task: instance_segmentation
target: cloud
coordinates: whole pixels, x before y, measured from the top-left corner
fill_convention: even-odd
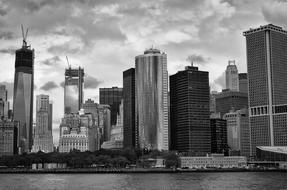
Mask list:
[[[0,49],[0,53],[14,55],[15,53],[16,48],[3,48],[5,49]]]
[[[286,21],[287,19],[287,11],[286,13],[287,6],[287,2],[279,1],[270,1],[272,2],[267,1],[262,7],[262,13],[266,21],[275,24],[279,24],[284,26],[287,27]]]
[[[70,43],[69,42],[59,45],[55,45],[48,48],[47,51],[53,54],[75,54],[79,52],[80,52],[81,48],[81,47],[74,46]]]
[[[222,89],[225,89],[226,88],[225,79],[225,72],[223,72],[219,77],[214,80],[214,84],[219,86],[221,90]]]
[[[87,76],[85,79],[84,86],[85,89],[94,89],[98,88],[98,86],[103,82],[98,80],[98,79],[91,76]]]
[[[54,57],[46,59],[43,61],[42,60],[42,64],[49,66],[56,65],[62,60],[57,56],[54,56]]]
[[[55,82],[51,81],[50,81],[46,83],[39,89],[46,91],[47,91],[57,88],[58,86]]]
[[[1,31],[0,34],[0,39],[6,40],[10,40],[13,39],[14,35],[13,36],[13,32],[9,31]]]
[[[12,100],[13,96],[14,83],[13,82],[9,82],[3,81],[5,82],[0,82],[0,85],[5,85],[6,87],[7,92],[8,90],[8,96],[7,94],[8,97],[7,98],[11,100]]]

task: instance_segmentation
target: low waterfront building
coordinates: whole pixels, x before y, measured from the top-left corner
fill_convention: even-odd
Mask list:
[[[246,167],[247,165],[247,161],[246,157],[242,156],[225,156],[222,154],[211,154],[210,156],[202,157],[180,157],[180,162],[181,168],[235,168]]]
[[[256,156],[257,160],[264,161],[276,161],[287,162],[287,146],[260,146],[256,147]]]
[[[17,148],[17,131],[19,126],[19,122],[13,121],[0,121],[0,156],[8,156],[12,155],[17,154],[18,149]]]
[[[79,114],[66,114],[64,118],[63,117],[62,122],[60,125],[60,131],[59,148],[59,152],[69,152],[74,149],[80,150],[81,152],[88,151],[95,151],[95,144],[96,146],[95,139],[95,127],[92,114],[87,114],[81,113]]]

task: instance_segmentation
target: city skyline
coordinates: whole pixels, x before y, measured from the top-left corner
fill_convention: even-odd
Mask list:
[[[287,4],[279,1],[265,1],[264,3],[257,1],[239,2],[231,1],[215,1],[173,2],[169,1],[155,2],[143,2],[138,4],[138,11],[134,11],[138,3],[127,4],[128,0],[121,4],[86,1],[79,2],[74,1],[68,5],[71,9],[66,9],[44,20],[51,10],[65,7],[65,2],[42,3],[45,1],[1,1],[1,21],[4,25],[0,31],[1,35],[0,56],[5,61],[1,61],[0,65],[3,70],[0,79],[0,83],[7,84],[7,89],[13,83],[14,61],[14,50],[20,46],[21,40],[20,23],[30,28],[27,42],[36,50],[35,65],[35,95],[43,93],[50,95],[55,105],[53,132],[57,134],[64,105],[62,101],[63,91],[60,84],[64,81],[63,74],[67,64],[64,56],[68,55],[72,66],[82,66],[89,71],[85,84],[85,93],[84,100],[90,98],[98,100],[98,87],[122,86],[122,72],[108,72],[113,67],[123,72],[134,64],[134,56],[153,45],[168,54],[168,68],[170,76],[175,73],[186,64],[185,60],[188,55],[192,54],[196,64],[204,70],[210,71],[211,88],[214,88],[214,84],[223,83],[221,77],[226,65],[226,60],[235,59],[240,73],[246,72],[245,40],[241,32],[250,27],[255,27],[271,22],[286,28],[285,20],[277,15],[286,15],[284,8]],[[107,20],[115,23],[122,19],[118,25],[113,29],[103,25]],[[84,10],[87,10],[88,20],[81,25]],[[162,18],[147,25],[147,20],[158,16]],[[14,105],[11,99],[13,95],[10,89],[8,93],[10,104]],[[168,17],[168,11],[173,11],[175,18]],[[24,8],[25,10],[19,19],[19,8]],[[146,30],[141,33],[136,32],[139,26]],[[197,12],[197,7],[203,7],[203,14]],[[130,23],[137,23],[136,28],[128,27]],[[142,15],[146,15],[144,19],[140,19]],[[250,14],[255,19],[249,19]],[[54,140],[59,139],[56,134]],[[70,17],[77,18],[72,21]],[[221,86],[215,89],[220,90]],[[229,48],[230,44],[234,48]],[[86,51],[88,47],[91,51]],[[231,39],[233,43],[229,44]]]

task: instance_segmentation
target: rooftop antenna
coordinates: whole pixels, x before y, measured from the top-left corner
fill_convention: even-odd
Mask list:
[[[23,42],[22,47],[27,48],[30,46],[27,46],[27,40],[26,42],[28,34],[28,29],[27,27],[26,32],[24,32],[24,28],[22,24],[21,25],[22,34]]]
[[[192,68],[194,63],[193,61],[193,57],[191,55],[187,57],[186,61],[190,62]]]

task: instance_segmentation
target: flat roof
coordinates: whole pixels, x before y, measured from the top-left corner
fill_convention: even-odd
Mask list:
[[[267,25],[260,26],[259,28],[254,28],[256,29],[251,28],[248,30],[244,32],[243,33],[244,36],[248,36],[247,35],[262,31],[266,30],[270,30],[279,32],[287,34],[287,32],[285,29],[284,31],[282,27],[271,24],[267,24]]]

